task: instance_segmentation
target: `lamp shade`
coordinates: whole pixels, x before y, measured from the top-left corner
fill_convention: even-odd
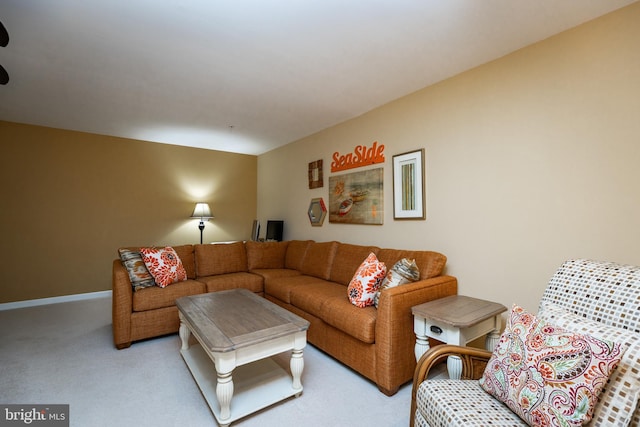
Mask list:
[[[209,205],[206,203],[196,203],[194,210],[191,216],[193,218],[208,219],[213,218]]]

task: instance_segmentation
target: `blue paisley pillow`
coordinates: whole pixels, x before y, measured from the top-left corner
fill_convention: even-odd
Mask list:
[[[542,321],[515,304],[507,320],[506,328],[489,361],[480,383],[483,389],[504,403],[528,424],[534,426],[581,426],[590,420],[599,395],[611,374],[618,364],[626,348],[616,343],[569,331]]]

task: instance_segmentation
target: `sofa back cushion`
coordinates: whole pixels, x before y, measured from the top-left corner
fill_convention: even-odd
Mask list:
[[[285,258],[285,268],[289,269],[300,270],[301,266],[307,250],[309,246],[313,241],[311,240],[302,241],[300,240],[294,240],[289,242]]]
[[[438,276],[442,274],[447,260],[446,256],[437,252],[430,251],[386,249],[380,249],[377,255],[378,259],[386,264],[389,269],[394,266],[396,262],[404,258],[411,259],[415,259],[415,262],[420,272],[420,280]]]
[[[265,242],[247,241],[245,244],[248,268],[249,270],[260,269],[280,269],[284,268],[287,249],[289,243],[288,241],[276,242]]]
[[[302,262],[300,270],[303,274],[312,276],[327,280],[329,279],[332,265],[337,248],[339,243],[335,241],[329,242],[314,242],[310,243]]]
[[[173,248],[182,262],[187,274],[188,279],[196,279],[196,271],[194,249],[194,245],[181,245],[179,246],[173,246]]]
[[[234,243],[204,244],[195,245],[196,274],[199,277],[247,271],[247,258],[244,242],[236,242]]]
[[[335,255],[334,261],[332,264],[329,280],[346,286],[350,283],[356,271],[364,260],[372,253],[377,254],[380,248],[373,246],[363,246],[343,243],[339,243]]]

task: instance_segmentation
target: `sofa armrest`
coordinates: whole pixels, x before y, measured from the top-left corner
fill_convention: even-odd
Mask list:
[[[414,373],[411,398],[410,426],[413,427],[414,423],[414,417],[417,406],[417,400],[416,402],[418,388],[422,382],[426,380],[432,367],[442,362],[449,356],[458,356],[462,361],[462,370],[461,379],[466,380],[476,380],[481,377],[492,354],[490,351],[482,349],[452,345],[439,345],[429,349],[428,351],[424,353],[418,362]]]
[[[127,271],[119,259],[113,260],[112,273],[112,323],[114,343],[118,349],[129,347],[131,343],[131,323],[133,290]]]
[[[381,292],[377,311],[375,338],[376,342],[377,374],[378,378],[377,383],[384,393],[392,392],[405,382],[412,378],[416,363],[414,348],[416,339],[413,329],[413,316],[411,310],[413,306],[437,299],[457,294],[457,278],[450,276],[439,276],[387,289]]]

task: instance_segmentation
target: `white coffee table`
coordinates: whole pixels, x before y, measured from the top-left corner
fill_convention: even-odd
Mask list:
[[[309,322],[245,289],[235,289],[180,298],[176,302],[179,311],[180,323],[181,354],[219,424],[223,426],[289,397],[301,395],[303,389],[301,379],[304,365],[303,354]],[[269,357],[287,351],[291,351],[290,374]]]

